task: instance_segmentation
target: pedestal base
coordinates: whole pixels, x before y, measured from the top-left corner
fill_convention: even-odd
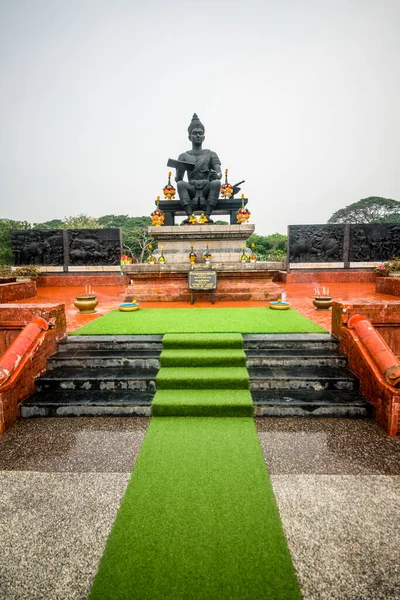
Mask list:
[[[242,253],[242,247],[253,233],[255,228],[254,224],[230,225],[205,225],[187,225],[164,227],[152,226],[148,228],[149,233],[158,243],[158,249],[162,244],[164,248],[164,254],[167,264],[184,264],[188,262],[192,243],[197,256],[197,264],[204,263],[203,254],[207,245],[212,254],[212,263],[237,263]]]
[[[186,302],[191,303],[191,293],[188,287],[188,273],[191,265],[176,267],[169,265],[162,266],[130,265],[123,268],[131,283],[127,288],[127,295],[134,296],[139,301]],[[215,301],[230,301],[234,302],[247,301],[269,301],[278,299],[281,295],[281,290],[277,284],[273,283],[272,279],[276,271],[269,271],[259,264],[245,264],[227,265],[215,263],[211,266],[217,270],[217,288],[215,292]],[[196,301],[211,301],[210,292],[204,292],[196,291]]]

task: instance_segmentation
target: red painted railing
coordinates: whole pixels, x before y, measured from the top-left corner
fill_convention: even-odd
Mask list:
[[[359,338],[371,356],[382,375],[386,383],[393,387],[400,387],[400,363],[392,351],[373,326],[370,320],[360,314],[356,314],[351,317],[348,322],[348,328],[355,330]]]
[[[49,323],[41,317],[36,317],[33,321],[24,327],[24,328],[0,358],[0,387],[2,388],[12,376],[15,372],[20,364],[27,355],[32,355],[36,348],[41,342],[43,338],[43,332],[49,330]]]

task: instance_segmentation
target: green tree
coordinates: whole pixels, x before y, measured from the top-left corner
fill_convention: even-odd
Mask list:
[[[63,229],[64,227],[64,223],[62,220],[58,219],[52,219],[52,220],[41,223],[34,223],[33,225],[33,229]]]
[[[275,233],[267,236],[263,236],[254,234],[248,239],[247,245],[249,248],[253,242],[255,244],[254,251],[258,258],[264,260],[271,260],[277,258],[285,258],[287,251],[287,236],[279,233]]]
[[[141,263],[150,255],[149,244],[153,244],[153,250],[156,245],[154,239],[147,233],[147,228],[137,227],[124,232],[122,238],[123,249],[129,253],[134,261]]]
[[[74,216],[64,217],[63,222],[63,229],[93,229],[102,227],[97,218],[89,216],[85,214],[79,214],[81,215]]]
[[[18,221],[7,219],[0,219],[0,265],[13,265],[13,256],[11,242],[11,230],[22,230],[31,229],[31,224],[26,221]]]
[[[368,197],[351,204],[344,208],[338,210],[329,218],[328,223],[367,223],[400,222],[400,202],[395,200],[379,197]]]
[[[146,227],[151,225],[151,218],[147,216],[136,217],[132,217],[128,215],[116,215],[112,214],[99,217],[97,220],[101,226],[101,227],[106,228],[117,227],[123,229],[130,229],[136,227]]]
[[[131,217],[127,215],[112,215],[99,216],[98,222],[103,227],[117,227],[121,228],[123,249],[136,261],[141,263],[148,257],[149,253],[148,247],[152,243],[154,249],[156,245],[153,238],[148,233],[147,227],[151,224],[151,218],[147,216],[135,217]]]

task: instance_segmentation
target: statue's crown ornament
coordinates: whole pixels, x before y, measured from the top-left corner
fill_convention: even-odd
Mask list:
[[[189,135],[190,135],[193,129],[196,128],[202,128],[203,130],[203,132],[205,132],[205,128],[203,124],[201,122],[197,114],[195,113],[194,113],[190,124],[188,128],[188,131]]]

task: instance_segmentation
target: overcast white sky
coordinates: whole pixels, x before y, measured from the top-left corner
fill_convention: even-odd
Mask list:
[[[285,233],[288,224],[325,223],[334,211],[369,195],[400,199],[400,0],[385,0],[77,0],[0,0],[0,217],[38,222],[83,213],[96,217],[107,214],[149,215],[167,179],[166,161],[191,147],[186,130],[194,111],[206,126],[205,147],[217,152],[232,184],[245,178],[244,189],[258,234]]]

